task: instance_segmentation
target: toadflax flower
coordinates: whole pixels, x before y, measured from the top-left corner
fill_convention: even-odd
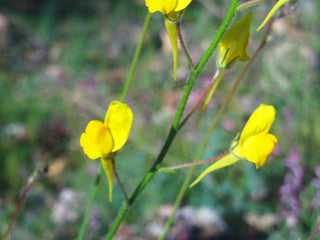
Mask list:
[[[266,161],[269,155],[273,150],[277,143],[277,138],[273,135],[269,133],[272,123],[274,122],[276,111],[274,107],[270,105],[261,104],[253,113],[246,124],[240,135],[240,139],[234,140],[231,145],[230,153],[226,155],[222,158],[207,168],[190,186],[191,187],[198,183],[204,176],[211,172],[216,170],[233,164],[237,162],[242,159],[247,159],[247,160],[256,164],[256,168],[262,167]]]
[[[145,3],[148,8],[149,12],[152,13],[159,11],[160,12],[165,16],[165,24],[166,28],[172,47],[173,52],[174,70],[174,79],[176,80],[177,58],[178,51],[177,34],[177,23],[179,22],[185,8],[189,5],[192,0],[145,0]]]
[[[145,0],[146,5],[148,8],[150,13],[153,13],[159,11],[163,14],[169,16],[175,13],[179,12],[183,10],[190,4],[192,0]]]
[[[223,69],[227,69],[231,67],[235,62],[240,61],[247,61],[250,59],[247,55],[246,51],[249,39],[249,33],[251,22],[252,13],[249,13],[242,19],[231,26],[226,32],[220,42],[219,45],[218,68]]]
[[[126,104],[116,101],[114,101],[110,104],[105,117],[104,123],[97,120],[93,120],[89,122],[84,132],[81,136],[80,140],[80,144],[84,152],[90,159],[94,160],[100,158],[103,167],[108,179],[109,185],[109,195],[110,201],[112,201],[113,179],[113,159],[114,155],[126,142],[128,138],[132,123],[133,117],[131,109]]]

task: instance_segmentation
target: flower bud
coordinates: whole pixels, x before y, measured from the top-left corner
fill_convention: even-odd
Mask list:
[[[247,55],[246,51],[249,39],[249,33],[252,13],[248,13],[244,18],[237,22],[228,29],[221,40],[219,44],[219,54],[217,66],[221,69],[227,69],[231,67],[235,63],[238,61],[247,61],[250,59]]]

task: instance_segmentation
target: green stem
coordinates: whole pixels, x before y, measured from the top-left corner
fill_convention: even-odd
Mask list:
[[[151,17],[151,13],[148,11],[146,16],[144,25],[141,36],[140,40],[136,49],[135,54],[133,60],[131,64],[131,67],[129,71],[121,97],[120,101],[123,102],[124,102],[128,92],[130,86],[132,81],[133,76],[138,60],[140,56],[141,51],[144,41],[147,31],[150,21]]]
[[[183,113],[183,111],[195,81],[205,65],[207,63],[218,44],[229,24],[236,12],[237,4],[238,4],[238,0],[232,0],[230,7],[226,16],[210,45],[206,51],[198,64],[195,69],[192,73],[190,77],[184,92],[177,110],[177,114],[176,115],[173,124],[173,126],[176,130],[179,125],[180,120]]]
[[[90,197],[85,214],[83,218],[80,230],[78,234],[77,240],[82,240],[84,237],[85,233],[88,223],[91,210],[93,204],[97,193],[101,177],[103,170],[102,164],[100,164],[100,166],[94,182],[94,187],[92,191],[91,192]]]
[[[106,240],[111,240],[113,236],[116,232],[126,213],[129,207],[130,206],[134,203],[136,199],[145,187],[151,180],[152,179],[159,168],[161,163],[169,148],[176,134],[176,130],[172,127],[166,140],[165,144],[157,158],[157,159],[151,168],[144,177],[133,193],[128,200],[128,201],[123,202],[123,204],[109,232],[106,237]]]
[[[266,42],[267,37],[271,29],[272,24],[274,20],[271,20],[260,44],[253,55],[240,74],[235,82],[226,99],[226,100],[216,116],[213,123],[210,128],[205,139],[202,142],[194,157],[193,162],[199,159],[207,143],[210,135],[211,135],[224,111],[235,91],[239,83],[258,54],[262,49]],[[162,234],[157,240],[162,240],[168,232],[174,220],[175,214],[187,190],[191,180],[195,167],[194,165],[190,170],[182,186],[175,202],[173,210],[165,225],[164,230]]]
[[[158,170],[173,140],[177,133],[180,121],[184,110],[189,96],[196,79],[203,68],[210,58],[212,54],[223,35],[225,31],[233,17],[236,11],[238,0],[232,0],[230,7],[226,16],[218,31],[204,55],[201,59],[199,63],[191,74],[184,92],[178,107],[171,129],[169,133],[162,149],[150,170],[149,170],[128,200],[128,202],[124,202],[109,232],[106,237],[106,240],[111,240],[113,236],[116,232],[120,224],[124,218],[126,213],[128,209],[135,201],[139,195],[154,176]]]

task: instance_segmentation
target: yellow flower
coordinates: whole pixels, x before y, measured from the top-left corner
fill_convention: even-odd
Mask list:
[[[189,5],[192,0],[145,0],[146,6],[147,6],[150,13],[153,13],[159,11],[165,16],[165,25],[172,47],[173,54],[174,70],[174,80],[176,80],[177,59],[178,51],[177,28],[177,24],[180,20],[183,10]]]
[[[291,0],[279,0],[274,6],[268,14],[264,20],[261,24],[257,29],[257,31],[258,31],[266,25],[266,24],[280,7],[287,2]]]
[[[128,138],[132,123],[133,117],[131,109],[126,104],[116,101],[114,101],[110,104],[105,117],[104,123],[99,121],[95,120],[90,121],[80,139],[80,144],[84,152],[89,158],[93,160],[101,157],[101,162],[107,176],[109,184],[109,193],[110,201],[112,201],[113,172],[113,165],[112,160],[115,153],[117,151],[124,145]]]
[[[228,29],[221,40],[219,44],[219,48],[218,67],[221,69],[230,68],[235,62],[240,61],[247,61],[250,59],[247,55],[246,51],[249,39],[249,32],[251,23],[251,19],[252,13],[248,13],[244,18],[237,22]]]
[[[145,3],[148,8],[150,13],[153,13],[159,11],[163,14],[166,15],[168,15],[173,12],[178,12],[183,10],[189,5],[192,0],[145,0]]]
[[[222,158],[207,168],[190,186],[191,187],[198,183],[204,176],[211,172],[216,170],[233,164],[237,162],[242,159],[246,159],[256,164],[256,168],[263,166],[269,155],[273,150],[277,143],[277,138],[273,135],[269,133],[272,123],[274,122],[276,111],[274,107],[270,105],[261,104],[254,112],[250,117],[243,130],[240,136],[240,140],[236,139],[231,145],[230,153],[226,155]]]
[[[243,130],[240,136],[239,142],[234,142],[231,150],[232,154],[241,159],[245,158],[250,161],[256,164],[256,168],[263,166],[269,155],[273,150],[277,143],[277,138],[273,135],[269,133],[270,128],[274,121],[276,112],[274,106],[261,104],[250,117]]]

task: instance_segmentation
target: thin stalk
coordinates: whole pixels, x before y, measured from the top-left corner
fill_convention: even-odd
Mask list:
[[[15,220],[18,213],[25,199],[28,192],[32,187],[35,184],[36,180],[36,179],[32,181],[27,185],[27,186],[24,191],[22,196],[11,218],[6,231],[3,237],[3,240],[5,240],[7,237]]]
[[[170,167],[160,168],[159,171],[160,172],[170,171],[183,168],[194,166],[200,165],[205,163],[209,163],[215,161],[216,161],[225,156],[228,154],[229,154],[229,152],[218,155],[212,158],[207,159],[194,162],[188,163],[183,164]]]
[[[7,237],[18,214],[20,209],[22,206],[27,194],[34,184],[47,173],[48,169],[48,168],[47,164],[43,164],[43,166],[40,166],[38,170],[36,170],[29,180],[27,185],[22,195],[14,212],[10,219],[10,221],[8,225],[5,233],[3,236],[2,240],[6,240]]]
[[[179,129],[185,124],[194,112],[199,106],[208,93],[211,89],[217,80],[219,78],[220,78],[222,72],[219,70],[217,70],[216,74],[214,76],[211,80],[208,86],[197,101],[196,103],[188,113],[184,119],[181,122],[179,126]]]
[[[235,14],[238,2],[238,0],[232,0],[230,7],[226,16],[218,31],[204,55],[195,69],[191,74],[184,92],[179,104],[172,126],[163,147],[154,163],[150,169],[143,178],[130,197],[128,202],[124,202],[117,216],[113,223],[109,232],[106,237],[106,240],[111,240],[125,216],[129,207],[133,204],[139,195],[154,176],[160,167],[160,165],[163,161],[165,156],[168,151],[171,144],[177,133],[180,121],[188,99],[196,79],[205,65],[207,63],[229,24]]]
[[[180,205],[181,202],[188,188],[190,183],[193,176],[193,173],[196,167],[194,166],[192,166],[189,171],[187,176],[179,192],[177,197],[171,214],[167,221],[162,233],[158,240],[163,240],[169,231],[173,222],[174,222],[175,214]]]
[[[131,84],[135,69],[140,56],[141,51],[145,38],[150,21],[151,17],[151,15],[148,10],[145,20],[140,40],[136,49],[134,57],[132,61],[131,66],[121,95],[120,102],[124,102]],[[98,187],[100,180],[103,168],[101,164],[100,165],[98,172],[96,176],[95,185],[90,195],[90,199],[88,203],[85,215],[82,221],[81,227],[78,236],[77,240],[82,240],[84,237],[85,232],[87,227],[90,214],[91,210],[95,197],[97,193]],[[120,186],[124,194],[126,202],[128,200],[128,196],[124,190],[122,183],[119,180],[117,174],[116,175],[117,179]],[[114,163],[113,166],[115,166]]]
[[[119,185],[121,190],[122,190],[124,196],[126,201],[128,201],[128,196],[126,192],[123,184],[121,180],[120,179],[115,163],[115,161],[116,160],[112,159],[113,165],[113,171]]]
[[[238,6],[240,7],[237,8],[237,12],[238,11],[251,7],[258,5],[259,3],[265,1],[263,0],[252,0],[248,1]]]
[[[151,16],[151,12],[150,14],[148,10],[145,20],[145,21],[140,39],[140,40],[136,49],[134,57],[126,80],[125,84],[120,100],[122,102],[124,102],[128,92],[129,88],[131,84],[135,69],[140,56],[141,51],[144,41],[147,31],[150,22]]]
[[[98,189],[101,178],[101,175],[103,171],[102,163],[100,166],[94,182],[94,187],[92,191],[91,192],[90,197],[85,214],[82,220],[82,222],[78,235],[77,240],[81,240],[84,238],[90,215],[91,209],[95,199]]]
[[[269,23],[266,31],[260,44],[253,55],[240,74],[235,82],[226,99],[226,100],[216,116],[213,123],[210,128],[205,138],[198,149],[194,158],[193,161],[199,159],[207,143],[210,135],[211,135],[224,111],[235,91],[239,83],[258,54],[262,49],[266,42],[266,40],[271,29],[274,19],[272,19]],[[174,205],[173,211],[168,219],[163,231],[162,235],[157,240],[163,240],[170,228],[174,220],[175,214],[187,190],[193,175],[195,169],[194,165],[189,171],[187,176],[183,183]]]
[[[199,116],[196,123],[196,125],[197,127],[204,113],[206,108],[214,94],[220,83],[224,75],[226,70],[225,69],[223,70],[218,70],[218,75],[215,80],[206,99],[202,108]]]
[[[190,68],[193,73],[195,67],[194,66],[193,62],[185,45],[184,42],[181,32],[181,29],[179,21],[177,24],[177,33],[180,44],[184,52],[188,62]]]
[[[305,240],[310,240],[314,239],[320,235],[320,223],[317,223],[316,229],[314,233]]]

